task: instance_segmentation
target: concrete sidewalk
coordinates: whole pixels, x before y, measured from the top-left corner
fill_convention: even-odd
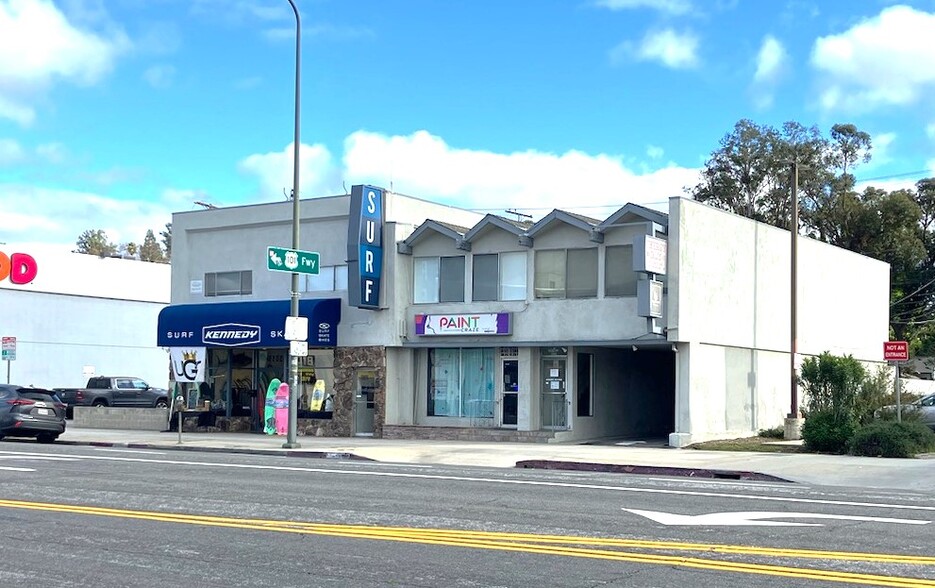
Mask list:
[[[362,459],[394,463],[461,465],[512,468],[521,462],[530,462],[531,467],[561,466],[573,469],[737,479],[763,479],[767,476],[804,484],[916,491],[935,495],[935,454],[915,459],[890,459],[808,454],[709,451],[655,447],[639,444],[608,444],[604,445],[398,440],[368,438],[298,437],[299,449],[282,449],[285,437],[255,434],[183,432],[181,445],[177,432],[162,432],[79,428],[71,426],[59,439],[59,443],[83,445],[241,453],[275,454],[329,458]]]

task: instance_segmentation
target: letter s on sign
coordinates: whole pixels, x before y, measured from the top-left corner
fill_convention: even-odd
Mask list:
[[[33,257],[24,253],[14,253],[9,257],[0,251],[0,281],[8,277],[13,284],[27,284],[33,281],[37,275],[38,271],[37,263]]]

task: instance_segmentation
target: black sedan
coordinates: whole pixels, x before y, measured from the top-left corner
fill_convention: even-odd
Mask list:
[[[53,391],[43,389],[6,384],[0,384],[0,440],[4,437],[35,437],[41,443],[51,443],[65,431],[65,406]]]

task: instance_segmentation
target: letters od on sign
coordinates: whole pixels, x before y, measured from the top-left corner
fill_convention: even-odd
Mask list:
[[[24,253],[13,253],[9,256],[3,252],[0,252],[0,281],[9,278],[10,282],[20,285],[27,284],[33,281],[36,277],[38,273],[38,265],[33,257]]]

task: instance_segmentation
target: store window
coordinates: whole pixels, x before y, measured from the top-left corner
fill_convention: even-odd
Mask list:
[[[633,249],[631,245],[621,245],[617,246],[606,246],[605,251],[605,296],[636,296],[638,275],[633,269]]]
[[[252,270],[241,271],[206,273],[204,274],[204,293],[205,297],[221,296],[244,295],[252,294]]]
[[[592,298],[597,296],[597,248],[587,248],[585,249],[551,250],[535,251],[535,262],[534,293],[536,298]]]
[[[452,417],[492,417],[494,405],[494,361],[495,357],[493,348],[447,349],[429,349],[429,384],[427,408],[427,416]]]
[[[498,254],[485,254],[473,256],[473,290],[472,297],[474,301],[491,301],[526,300],[526,252],[507,252]]]
[[[330,349],[317,349],[308,351],[308,356],[299,358],[299,388],[297,392],[297,418],[332,419],[334,404],[334,351]]]
[[[449,257],[420,257],[414,258],[414,280],[413,303],[464,302],[465,282],[465,256],[451,256]]]
[[[302,292],[324,292],[347,291],[347,284],[348,270],[346,265],[340,266],[320,266],[318,274],[312,274],[304,275],[304,284]]]

